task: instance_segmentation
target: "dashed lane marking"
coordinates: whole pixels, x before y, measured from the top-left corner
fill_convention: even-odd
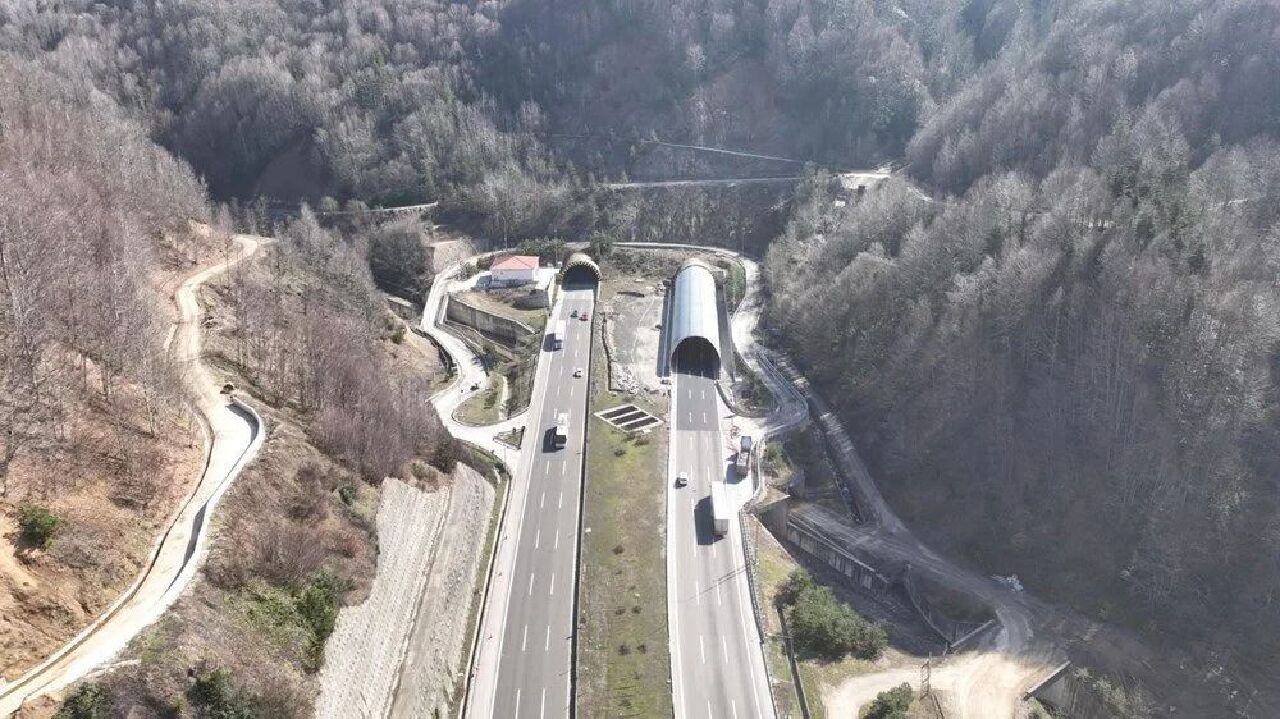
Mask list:
[[[554,596],[555,579],[555,575],[556,574],[552,573],[550,581],[550,588],[549,595]]]
[[[706,656],[703,636],[699,634],[699,644],[701,659],[704,664],[706,663]]]
[[[522,645],[521,650],[522,652],[526,651],[527,645],[527,631],[528,627],[526,623],[523,629],[522,636]]]
[[[527,595],[531,597],[534,582],[535,578],[535,574],[531,573],[530,575],[528,588]]]

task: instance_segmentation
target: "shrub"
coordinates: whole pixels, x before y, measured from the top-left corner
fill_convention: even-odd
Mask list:
[[[879,693],[863,714],[863,719],[906,719],[911,705],[914,699],[914,691],[909,684],[904,683],[895,688]]]
[[[54,719],[98,719],[108,716],[105,698],[101,688],[93,684],[87,684],[81,686],[76,692],[66,699],[54,716]]]
[[[309,672],[318,670],[322,661],[325,642],[332,633],[336,622],[340,597],[350,588],[349,582],[334,575],[327,571],[321,571],[314,576],[308,586],[299,593],[295,600],[295,609],[303,626],[310,633],[306,654],[303,663]]]
[[[230,673],[223,669],[216,669],[208,673],[198,676],[187,692],[195,716],[204,719],[256,719],[258,713],[254,710],[252,698],[236,690],[232,683]]]
[[[57,530],[61,521],[46,508],[37,505],[23,504],[18,511],[18,521],[23,541],[35,547],[44,548],[48,546]]]
[[[793,605],[802,594],[813,589],[817,586],[809,573],[803,569],[797,568],[789,575],[787,580],[777,592],[777,600],[784,605]]]
[[[832,660],[838,660],[849,654],[865,659],[875,659],[887,645],[887,636],[880,626],[869,623],[836,598],[829,588],[817,585],[807,572],[798,570],[793,572],[777,595],[780,603],[787,607],[787,617],[793,639],[802,650]]]

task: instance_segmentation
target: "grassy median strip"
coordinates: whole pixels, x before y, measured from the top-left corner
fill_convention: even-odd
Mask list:
[[[667,429],[662,424],[646,435],[629,436],[593,415],[589,419],[580,582],[579,635],[577,677],[579,715],[591,717],[643,717],[670,716],[672,712],[666,612],[665,527],[664,483],[667,452]],[[610,396],[602,341],[596,340],[592,370],[591,413],[623,403],[623,398]],[[665,414],[642,400],[633,403],[657,415]]]

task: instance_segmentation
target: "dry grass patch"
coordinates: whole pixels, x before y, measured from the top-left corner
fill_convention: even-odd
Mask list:
[[[667,453],[667,436],[665,430],[629,437],[592,414],[588,423],[587,474],[584,501],[584,527],[580,589],[578,668],[578,706],[582,716],[668,716],[672,713],[666,606],[664,479]],[[597,334],[592,371],[591,411],[601,410],[618,402],[607,391],[607,367],[601,342]],[[657,413],[657,408],[645,406],[646,410]]]

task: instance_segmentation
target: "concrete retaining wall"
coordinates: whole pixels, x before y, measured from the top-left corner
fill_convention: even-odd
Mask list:
[[[863,589],[875,595],[888,594],[892,586],[890,579],[849,552],[829,541],[815,529],[793,518],[786,523],[786,539],[842,574]]]
[[[511,318],[501,316],[475,306],[449,294],[445,299],[446,308],[445,315],[447,320],[468,326],[489,335],[513,341],[534,335],[535,331],[532,327]]]
[[[981,622],[954,620],[933,606],[911,567],[907,567],[901,578],[904,589],[912,605],[930,628],[947,643],[948,649],[953,649],[976,636],[993,624],[995,619],[988,619]]]

